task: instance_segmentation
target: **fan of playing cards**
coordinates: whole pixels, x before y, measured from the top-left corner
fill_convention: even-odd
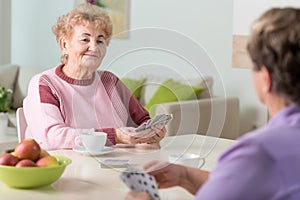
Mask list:
[[[162,115],[158,115],[151,119],[146,122],[148,123],[145,123],[136,128],[136,130],[134,131],[138,132],[148,129],[155,125],[159,124],[161,125],[165,125],[173,118],[172,114],[160,114]]]
[[[154,177],[145,172],[141,170],[130,166],[126,170],[122,172],[121,177],[121,178],[123,181],[132,191],[137,192],[145,192],[149,193],[154,200],[160,200],[157,184]]]

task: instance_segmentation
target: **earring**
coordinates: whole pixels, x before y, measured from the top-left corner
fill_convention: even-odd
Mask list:
[[[263,92],[265,93],[269,92],[269,87],[268,86],[264,86],[262,89]]]
[[[68,60],[68,54],[63,54],[61,57],[61,62],[62,64],[66,64]]]

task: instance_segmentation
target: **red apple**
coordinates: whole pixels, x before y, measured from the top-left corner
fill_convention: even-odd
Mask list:
[[[23,159],[28,159],[34,161],[35,161],[39,158],[41,151],[41,149],[38,143],[33,139],[25,139],[16,145],[16,146],[14,150],[15,153],[18,158],[22,160]]]
[[[37,166],[42,167],[56,166],[60,165],[59,164],[56,158],[50,155],[46,156],[41,158],[36,162]]]
[[[24,159],[20,161],[16,164],[16,167],[37,167],[36,163],[33,161],[28,159]]]
[[[6,153],[0,156],[0,165],[2,165],[15,166],[19,161],[19,159],[15,156],[9,153]]]

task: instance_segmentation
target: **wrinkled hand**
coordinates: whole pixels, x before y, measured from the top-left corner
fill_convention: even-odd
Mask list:
[[[155,177],[158,187],[159,188],[167,188],[175,186],[180,186],[182,180],[185,180],[186,176],[186,168],[183,166],[169,163],[165,162],[156,161],[152,161],[143,166],[144,170]]]
[[[147,129],[143,131],[137,132],[134,130],[137,128],[131,127],[123,127],[116,129],[117,141],[119,143],[131,144],[148,143],[157,143],[164,138],[164,137],[166,133],[166,129],[165,127],[160,125],[156,125],[156,126],[151,127],[151,129]]]
[[[149,141],[146,142],[149,143],[157,143],[161,141],[165,136],[167,131],[166,130],[165,126],[161,125],[157,124],[159,125],[156,125],[152,127],[151,128],[152,131],[154,131],[154,135],[150,138],[149,137]]]
[[[152,197],[146,192],[135,192],[132,191],[128,192],[125,198],[125,200],[152,200]]]

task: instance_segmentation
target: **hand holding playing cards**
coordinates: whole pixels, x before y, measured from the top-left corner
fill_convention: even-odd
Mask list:
[[[181,166],[163,162],[153,161],[143,167],[149,172],[147,173],[137,169],[129,168],[128,172],[123,172],[121,177],[123,181],[127,184],[131,191],[126,194],[125,200],[145,200],[158,199],[152,193],[157,194],[156,190],[157,186],[160,188],[166,188],[174,186],[180,185],[181,177],[180,172]],[[144,180],[148,180],[147,176],[151,177],[155,181],[155,185],[157,184],[153,191],[152,187],[147,187],[142,184]],[[139,176],[140,174],[145,178],[141,182]],[[153,182],[146,185],[148,186],[154,184]],[[133,176],[139,177],[137,178],[131,176]],[[184,175],[184,169],[183,172]]]
[[[152,176],[140,169],[129,166],[126,170],[122,172],[121,177],[122,181],[130,188],[131,192],[128,193],[125,199],[129,200],[130,199],[134,200],[134,199],[155,200],[160,200],[160,198],[158,188],[155,180],[153,176]]]
[[[164,127],[169,121],[173,119],[173,115],[171,114],[160,114],[162,115],[158,115],[151,119],[150,119],[146,122],[142,124],[138,127],[137,127],[135,131],[138,132],[142,131],[146,129],[149,129],[157,125],[161,125],[161,127]]]
[[[117,141],[119,143],[130,144],[149,143],[157,143],[162,139],[163,139],[166,133],[166,130],[164,126],[160,125],[156,125],[148,129],[143,130],[143,131],[136,132],[134,127],[123,127],[116,129]]]
[[[167,188],[175,186],[179,186],[184,188],[188,191],[193,194],[197,194],[196,193],[202,185],[208,178],[209,173],[206,171],[195,168],[188,167],[181,165],[173,164],[164,162],[156,161],[151,161],[143,167],[145,171],[149,173],[150,175],[154,176],[158,186],[158,188]]]
[[[167,188],[176,186],[180,186],[183,179],[185,179],[186,174],[186,170],[184,166],[172,164],[171,163],[156,161],[152,161],[148,163],[143,167],[144,170],[155,177],[157,184],[159,188]]]

